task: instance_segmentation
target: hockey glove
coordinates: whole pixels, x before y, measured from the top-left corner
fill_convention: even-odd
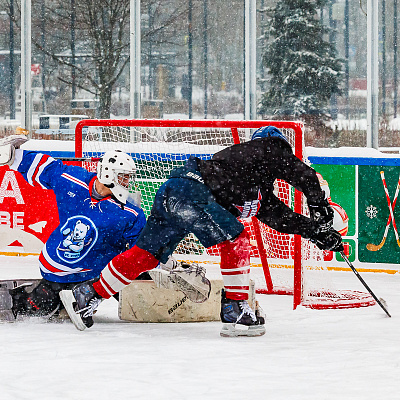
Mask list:
[[[310,238],[310,241],[316,245],[320,250],[329,250],[337,252],[343,251],[344,249],[342,242],[342,237],[339,232],[338,232],[332,228],[330,230],[326,231],[317,230]]]
[[[308,204],[309,209],[310,213],[310,217],[317,225],[320,231],[329,231],[333,226],[334,212],[327,200],[325,200],[319,204]]]
[[[5,165],[11,166],[14,161],[15,157],[15,149],[17,149],[24,143],[29,139],[23,135],[11,135],[4,138],[0,139],[0,166]]]

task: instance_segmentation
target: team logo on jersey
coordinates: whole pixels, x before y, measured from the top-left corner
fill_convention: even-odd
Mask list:
[[[262,197],[260,190],[258,190],[258,195],[256,200],[245,201],[245,202],[243,206],[235,205],[235,207],[239,210],[241,214],[240,218],[249,218],[256,215],[260,209]]]
[[[75,216],[68,219],[66,223],[61,227],[60,231],[62,234],[62,239],[57,248],[57,254],[62,260],[68,263],[75,263],[81,260],[85,257],[96,242],[98,237],[98,233],[95,225],[90,219],[84,216]]]

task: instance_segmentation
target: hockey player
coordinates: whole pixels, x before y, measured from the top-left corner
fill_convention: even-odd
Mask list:
[[[191,156],[184,167],[175,169],[166,183],[161,186],[156,195],[150,216],[135,246],[114,258],[101,273],[100,279],[79,284],[70,291],[62,291],[60,295],[67,310],[76,327],[81,330],[92,325],[92,313],[101,299],[111,297],[144,271],[154,268],[159,261],[164,262],[183,238],[192,231],[206,248],[218,244],[221,251],[221,271],[224,282],[221,304],[222,336],[259,336],[265,333],[264,318],[248,306],[250,262],[249,236],[237,217],[248,218],[256,215],[260,221],[281,232],[297,234],[312,241],[321,249],[337,251],[342,250],[341,235],[332,228],[333,212],[319,184],[315,171],[296,157],[282,132],[271,125],[255,131],[251,141],[231,146],[215,154],[211,160],[203,160]],[[273,194],[275,179],[282,179],[303,192],[307,199],[311,217],[296,214]]]
[[[78,282],[85,281],[99,276],[102,269],[114,257],[134,245],[145,223],[145,215],[141,208],[127,201],[130,187],[135,179],[135,163],[130,156],[117,150],[106,152],[98,164],[97,175],[77,166],[68,166],[50,156],[33,151],[18,149],[28,139],[24,136],[14,135],[1,140],[0,147],[0,165],[8,164],[11,169],[18,172],[33,186],[53,190],[56,196],[59,218],[59,224],[47,240],[39,257],[41,274],[43,278],[35,288],[21,287],[11,291],[12,303],[12,314],[16,319],[18,315],[41,316],[50,317],[59,312],[62,305],[59,296],[60,290],[72,287]],[[6,293],[2,293],[3,299]]]

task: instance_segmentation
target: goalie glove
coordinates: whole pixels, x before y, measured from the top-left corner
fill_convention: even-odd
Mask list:
[[[328,201],[324,200],[321,204],[315,204],[309,203],[308,206],[310,213],[310,217],[317,225],[320,231],[328,231],[333,228],[334,212]]]
[[[337,252],[343,251],[344,249],[342,242],[342,237],[339,232],[338,232],[332,228],[330,230],[326,231],[317,230],[310,238],[309,240],[317,246],[321,250],[329,250]]]
[[[24,143],[29,139],[23,135],[11,135],[4,138],[0,139],[0,165],[7,165],[11,166],[13,164],[15,157],[15,149],[17,149]]]
[[[205,302],[209,297],[211,289],[211,284],[205,275],[206,269],[195,264],[179,263],[173,260],[173,268],[165,268],[166,264],[160,264],[161,268],[156,268],[148,272],[157,287],[167,289],[180,291],[184,293],[192,302],[199,303]]]

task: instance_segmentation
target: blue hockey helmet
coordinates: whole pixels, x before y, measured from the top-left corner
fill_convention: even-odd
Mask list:
[[[279,137],[287,142],[288,142],[287,138],[285,136],[279,129],[273,126],[266,126],[258,129],[253,133],[251,140],[258,139],[258,138],[275,137]]]

